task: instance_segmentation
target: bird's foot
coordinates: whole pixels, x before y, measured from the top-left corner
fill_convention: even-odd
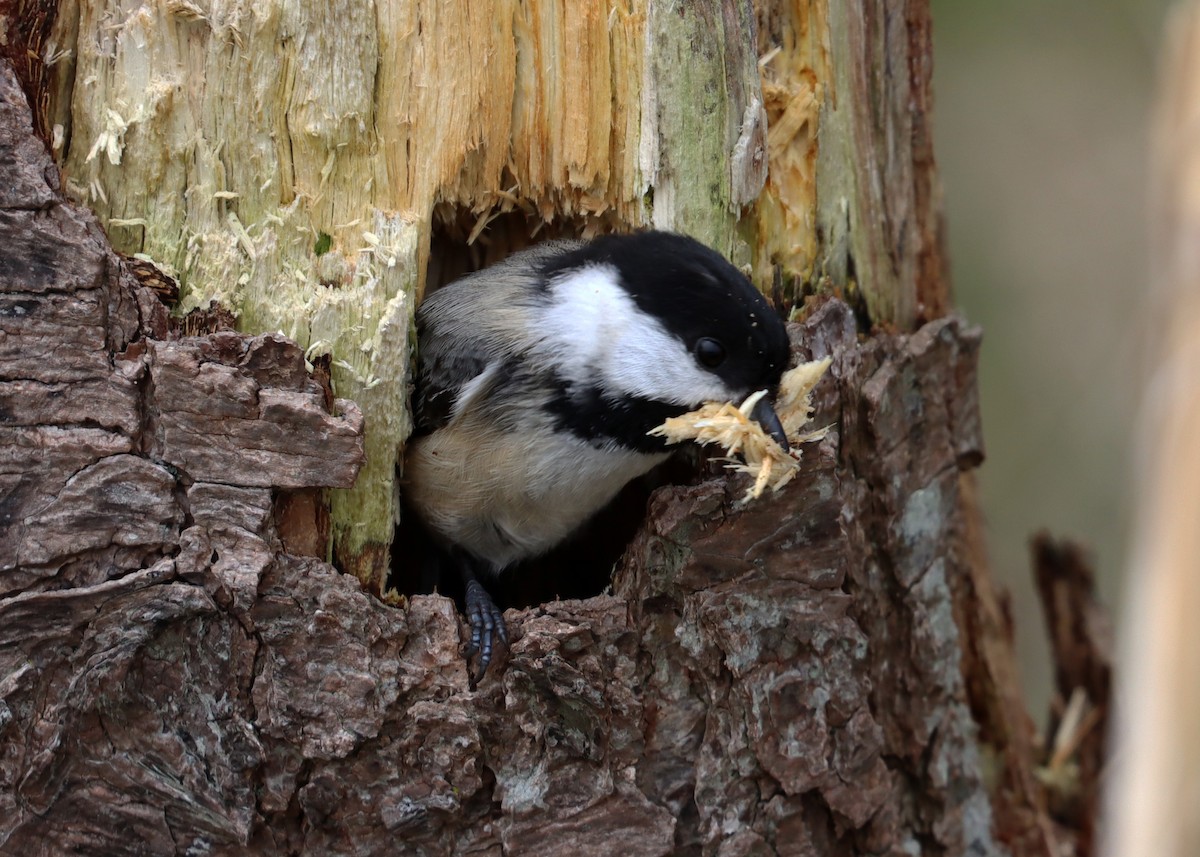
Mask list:
[[[465,610],[471,634],[466,653],[468,661],[478,652],[479,656],[477,671],[471,674],[469,669],[470,687],[473,691],[485,674],[491,662],[495,638],[508,645],[508,633],[502,612],[482,585],[476,579],[468,579],[465,585]]]

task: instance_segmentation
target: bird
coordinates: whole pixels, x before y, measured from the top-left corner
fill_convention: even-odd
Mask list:
[[[771,401],[790,356],[785,322],[744,274],[719,253],[689,235],[651,230],[543,242],[437,289],[421,303],[416,314],[417,354],[413,399],[414,430],[403,456],[401,487],[404,504],[453,561],[462,577],[470,636],[465,657],[480,656],[472,688],[487,670],[496,642],[509,642],[503,615],[482,583],[514,564],[544,554],[571,536],[628,484],[668,458],[674,449],[650,430],[709,401],[740,401],[758,390],[768,390],[750,416],[786,450],[787,440]]]

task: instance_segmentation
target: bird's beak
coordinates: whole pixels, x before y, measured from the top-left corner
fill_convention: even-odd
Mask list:
[[[784,429],[769,397],[763,396],[754,406],[750,414],[751,418],[757,422],[771,437],[777,441],[784,451],[789,450],[789,444]]]

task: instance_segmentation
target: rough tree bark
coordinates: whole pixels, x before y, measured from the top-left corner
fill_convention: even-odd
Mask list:
[[[333,353],[337,389],[359,402],[331,398],[305,371],[304,352],[284,336],[226,332],[182,338],[112,249],[93,215],[67,201],[11,69],[0,80],[0,227],[7,250],[0,264],[0,853],[822,854],[1060,854],[1037,780],[1004,617],[981,555],[970,473],[982,458],[974,369],[980,335],[953,317],[942,269],[929,123],[928,7],[865,1],[847,4],[592,4],[508,3],[506,20],[484,4],[378,3],[380,64],[410,63],[415,82],[402,104],[380,83],[357,124],[328,122],[320,97],[352,116],[336,87],[296,95],[353,20],[294,20],[266,3],[259,18],[239,5],[72,6],[40,27],[9,17],[9,41],[37,58],[22,76],[76,195],[88,199],[118,247],[172,262],[194,304],[217,292],[263,330],[296,312],[291,334]],[[366,459],[376,468],[368,498],[333,510],[340,559],[377,592],[392,511],[389,441],[403,436],[402,374],[381,392],[382,367],[403,368],[412,300],[465,212],[483,222],[509,213],[589,230],[651,223],[695,232],[749,266],[760,284],[813,293],[792,333],[797,356],[835,358],[817,393],[817,423],[833,430],[805,454],[803,476],[781,494],[739,511],[732,477],[659,489],[606,594],[509,611],[511,650],[477,692],[468,691],[453,603],[433,594],[388,604],[331,565],[296,515],[316,529],[313,487],[351,485]],[[268,128],[309,121],[289,146],[195,143],[181,185],[153,127],[183,121],[173,106],[213,98],[184,81],[154,91],[153,63],[212,61],[212,34],[234,70],[288,56],[289,111],[261,102]],[[456,102],[426,82],[464,62],[464,39],[492,69],[489,94],[462,97],[491,116],[443,116]],[[334,296],[270,306],[278,275]],[[102,93],[108,120],[78,93],[136,79],[150,92]],[[390,211],[379,208],[382,177],[408,181]],[[367,209],[338,210],[348,184],[372,199]],[[407,151],[382,135],[389,121],[413,129]],[[355,53],[354,94],[374,70]],[[486,145],[494,121],[504,124],[507,149]],[[269,177],[232,185],[250,161]],[[433,152],[446,175],[430,173],[416,151]],[[67,36],[76,40],[70,75],[63,72]],[[374,536],[356,538],[352,508]],[[247,123],[231,106],[214,122]],[[455,202],[438,235],[434,214]]]

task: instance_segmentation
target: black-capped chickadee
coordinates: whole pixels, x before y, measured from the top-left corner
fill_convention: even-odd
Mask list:
[[[784,323],[750,282],[722,256],[688,236],[650,231],[581,241],[556,241],[537,245],[435,291],[417,313],[418,361],[414,406],[415,430],[406,450],[403,475],[405,503],[461,566],[471,635],[468,656],[480,652],[479,676],[491,660],[494,636],[508,642],[503,616],[477,578],[553,549],[606,505],[624,485],[666,459],[672,450],[649,430],[708,401],[739,401],[759,389],[775,392],[790,355]],[[786,448],[787,441],[769,398],[762,399],[752,416]]]

